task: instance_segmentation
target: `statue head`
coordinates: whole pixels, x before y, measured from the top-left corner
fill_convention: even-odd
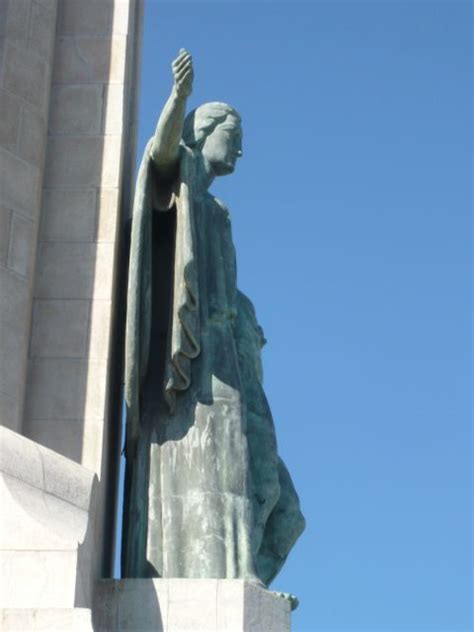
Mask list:
[[[189,147],[200,151],[205,161],[215,175],[225,175],[233,172],[237,158],[242,155],[242,141],[241,118],[237,111],[226,103],[212,102],[200,106],[188,114],[184,122],[183,135],[183,141]]]

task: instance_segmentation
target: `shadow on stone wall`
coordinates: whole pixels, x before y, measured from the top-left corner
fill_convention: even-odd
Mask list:
[[[166,582],[161,583],[148,579],[127,579],[123,580],[104,580],[100,581],[96,592],[93,613],[93,626],[94,632],[114,632],[119,630],[123,632],[163,632],[166,621],[166,610],[168,599],[168,586]],[[159,606],[162,601],[163,607]]]

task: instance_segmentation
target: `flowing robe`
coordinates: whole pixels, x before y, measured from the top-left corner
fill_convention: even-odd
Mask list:
[[[262,330],[258,323],[252,303],[242,292],[238,291],[237,298],[237,315],[235,331],[241,383],[246,404],[247,438],[249,452],[251,496],[253,514],[252,533],[252,551],[257,575],[264,584],[269,585],[281,568],[295,542],[304,529],[305,521],[300,509],[299,499],[288,471],[277,451],[277,443],[271,411],[262,386],[263,376],[261,357],[261,349],[265,341]]]
[[[122,575],[132,577],[200,577],[257,579],[260,549],[265,546],[264,529],[281,495],[273,427],[270,415],[260,424],[269,443],[266,449],[270,475],[265,480],[257,475],[252,483],[252,462],[265,455],[249,448],[246,391],[241,377],[245,353],[239,341],[242,319],[238,319],[239,296],[236,285],[235,255],[228,212],[222,204],[198,185],[195,170],[196,155],[184,145],[181,149],[179,180],[173,190],[159,186],[147,146],[140,169],[133,212],[127,308],[125,394],[127,413],[126,455],[127,459],[122,564]],[[271,571],[264,570],[259,574],[267,579],[274,575],[274,563]],[[278,565],[283,557],[277,552]]]

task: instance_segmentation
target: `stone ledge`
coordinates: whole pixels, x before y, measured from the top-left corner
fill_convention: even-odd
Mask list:
[[[4,427],[0,427],[0,473],[33,487],[62,501],[75,506],[83,511],[89,511],[92,490],[95,474],[82,466],[43,446],[23,436]]]
[[[72,608],[76,606],[91,606],[93,580],[96,576],[96,561],[93,554],[98,480],[94,473],[66,458],[6,428],[0,428],[0,505],[2,509],[0,524],[0,564],[3,571],[0,575],[0,609]]]
[[[93,613],[94,629],[97,632],[187,632],[290,632],[290,606],[289,602],[269,591],[242,580],[210,579],[123,579],[119,580],[100,580],[96,587]]]

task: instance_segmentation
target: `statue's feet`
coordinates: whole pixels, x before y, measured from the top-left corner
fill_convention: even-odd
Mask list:
[[[299,603],[299,602],[298,598],[294,595],[290,593],[280,592],[276,591],[272,591],[275,595],[286,600],[290,603],[291,610],[294,611],[298,607]]]
[[[246,581],[255,586],[261,588],[270,592],[276,596],[284,599],[289,602],[292,611],[296,610],[299,604],[298,598],[294,595],[290,593],[275,591],[271,591],[266,584],[264,584],[257,576],[253,575],[246,578]]]
[[[262,582],[262,580],[255,575],[252,575],[245,578],[246,581],[256,587],[261,588],[268,591],[268,587]]]

